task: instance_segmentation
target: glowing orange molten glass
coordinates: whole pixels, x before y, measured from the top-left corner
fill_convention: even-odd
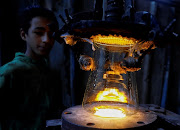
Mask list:
[[[116,88],[105,88],[104,91],[100,91],[97,95],[95,101],[115,101],[120,102],[127,103],[127,98],[123,92],[118,92],[120,91]]]
[[[131,46],[136,43],[137,43],[137,40],[133,38],[122,37],[121,35],[117,36],[118,35],[108,35],[110,36],[100,35],[100,34],[95,36],[91,36],[91,38],[93,41],[93,42],[105,44],[116,44],[124,46],[124,45],[127,46]]]
[[[99,92],[96,97],[95,100],[96,101],[113,101],[127,103],[127,99],[126,95],[122,92],[118,91],[120,90],[116,88],[105,88],[104,90]],[[94,115],[102,117],[115,117],[122,118],[126,116],[126,114],[125,114],[123,109],[119,107],[117,107],[106,105],[107,106],[102,106],[94,107],[94,111],[95,111]]]
[[[100,107],[96,107],[93,109],[97,112],[94,113],[94,115],[102,117],[115,117],[122,118],[126,116],[126,114],[125,114],[123,109],[119,108],[116,109],[112,108],[107,108],[103,106],[98,106]]]

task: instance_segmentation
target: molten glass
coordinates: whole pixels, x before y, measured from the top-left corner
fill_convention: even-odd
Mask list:
[[[155,49],[156,48],[155,45],[153,41],[148,41],[140,40],[133,38],[124,37],[120,35],[110,35],[108,36],[99,34],[97,35],[91,36],[90,38],[92,42],[96,44],[96,46],[105,46],[101,49],[105,48],[107,50],[112,51],[116,51],[121,52],[125,51],[129,53],[130,54],[128,55],[133,57],[133,53],[135,52],[140,53],[141,50],[146,50],[151,47],[151,49]]]
[[[137,40],[133,38],[122,37],[120,34],[119,36],[115,35],[114,36],[112,35],[106,36],[102,35],[98,34],[100,35],[92,36],[91,35],[91,40],[92,38],[93,42],[105,44],[116,44],[124,46],[131,46],[136,43],[137,43]]]
[[[128,102],[127,99],[126,95],[122,92],[119,92],[119,89],[115,88],[105,88],[104,90],[99,92],[96,97],[95,101],[110,101],[119,102],[126,103]],[[126,113],[125,115],[124,110],[118,107],[114,107],[116,108],[109,106],[97,106],[99,107],[94,107],[94,111],[95,111],[94,115],[102,117],[117,117],[122,118],[126,116]]]
[[[116,88],[105,88],[104,90],[99,92],[96,97],[95,101],[115,101],[120,102],[127,103],[127,98],[123,92],[118,92],[120,91]]]
[[[108,108],[104,108],[103,106],[101,107],[96,107],[94,108],[96,112],[95,111],[94,115],[102,117],[115,117],[122,118],[127,116],[124,114],[124,110],[120,108],[116,109],[110,108],[112,109]]]

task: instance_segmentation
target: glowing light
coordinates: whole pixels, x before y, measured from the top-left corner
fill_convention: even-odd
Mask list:
[[[117,45],[122,48],[121,49],[121,51],[123,47],[125,49],[129,48],[130,49],[129,52],[129,56],[133,56],[133,52],[137,52],[140,53],[140,50],[146,50],[151,46],[153,47],[150,49],[155,49],[156,47],[153,41],[148,41],[140,40],[139,38],[139,40],[132,37],[128,38],[129,37],[124,37],[120,35],[111,35],[111,34],[108,36],[99,34],[97,35],[91,36],[90,38],[92,42],[99,44],[107,45],[112,46]]]
[[[124,113],[125,112],[121,109],[115,109],[103,108],[95,107],[95,111],[96,111],[94,115],[104,117],[115,117],[122,118],[126,116]]]
[[[119,92],[119,89],[115,88],[105,88],[104,91],[100,91],[97,95],[95,101],[116,101],[120,102],[127,103],[127,98],[123,92]]]
[[[102,35],[98,34],[100,35],[92,36],[91,35],[91,40],[92,38],[94,43],[95,42],[105,44],[116,44],[120,45],[124,46],[122,45],[130,46],[136,43],[138,42],[136,42],[137,40],[133,38],[122,37],[120,34],[119,36],[115,35],[114,36],[112,35],[106,36]]]

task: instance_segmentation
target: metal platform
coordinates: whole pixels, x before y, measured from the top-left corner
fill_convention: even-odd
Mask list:
[[[141,104],[140,106],[141,111],[143,111],[147,114],[143,117],[147,117],[146,116],[149,118],[148,114],[152,116],[153,119],[151,120],[147,120],[149,121],[150,124],[147,124],[146,120],[139,120],[143,118],[137,118],[139,117],[134,115],[133,119],[134,125],[138,127],[130,128],[126,128],[135,130],[133,129],[154,130],[180,130],[180,115],[165,109],[157,105],[151,104]],[[57,119],[47,120],[46,124],[47,130],[72,130],[83,130],[90,129],[94,130],[99,129],[99,130],[102,128],[98,128],[96,122],[98,120],[93,120],[95,117],[84,114],[81,106],[77,106],[66,109],[62,114],[62,119]],[[111,126],[111,123],[116,124],[118,123],[116,121],[116,123],[111,120],[110,122],[106,121],[106,123],[100,122],[102,124]],[[79,121],[77,120],[81,120],[84,119],[81,123],[77,124]],[[123,123],[122,121],[118,121],[121,125],[121,127]],[[77,112],[76,108],[80,110]],[[70,125],[70,127],[66,127],[69,125]],[[129,124],[132,122],[128,122]],[[152,115],[150,114],[151,112],[152,114]],[[151,121],[153,122],[151,123],[150,123]],[[80,117],[81,115],[81,119]],[[155,118],[155,122],[154,120]]]

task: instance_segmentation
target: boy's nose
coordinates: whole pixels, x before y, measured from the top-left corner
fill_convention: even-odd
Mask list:
[[[42,37],[42,41],[45,43],[46,43],[50,42],[50,38],[48,34],[47,33]]]

